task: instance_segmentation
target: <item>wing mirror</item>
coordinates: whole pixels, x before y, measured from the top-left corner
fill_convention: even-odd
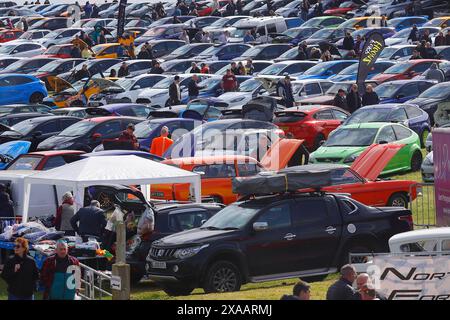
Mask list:
[[[265,231],[268,230],[268,223],[266,222],[257,222],[253,223],[253,230],[257,232]]]
[[[95,133],[93,134],[92,135],[92,139],[96,140],[101,139],[102,135],[99,133]]]
[[[400,94],[396,96],[396,99],[401,99],[405,97],[403,94]]]

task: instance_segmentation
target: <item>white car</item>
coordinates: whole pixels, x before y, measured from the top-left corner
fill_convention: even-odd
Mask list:
[[[160,108],[168,106],[169,94],[169,88],[170,84],[174,81],[173,76],[169,76],[156,84],[151,88],[146,89],[141,92],[138,96],[136,100],[137,103],[143,103],[155,108]],[[179,74],[180,80],[181,100],[187,97],[188,93],[187,87],[190,80],[191,81],[192,74]],[[199,82],[203,80],[208,77],[212,76],[208,74],[198,74]]]
[[[247,103],[252,99],[261,94],[267,93],[263,86],[261,82],[255,79],[248,79],[240,84],[238,91],[234,92],[227,92],[219,96],[218,99],[222,100],[227,103],[229,107],[241,106]]]
[[[36,40],[35,42],[40,44],[48,48],[49,47],[54,45],[58,45],[65,44],[69,43],[74,39],[75,35],[79,34],[84,29],[80,28],[63,28],[65,29],[60,29],[52,31],[41,38]]]
[[[406,28],[396,33],[391,37],[387,38],[385,41],[386,47],[390,47],[394,45],[409,44],[411,44],[411,42],[408,38],[412,28]],[[419,35],[422,36],[423,32],[427,29],[430,33],[430,37],[432,37],[436,35],[440,30],[440,28],[428,27],[418,27]]]
[[[17,42],[19,43],[5,44],[0,47],[0,56],[19,57],[32,57],[43,54],[46,48],[40,44],[33,42]]]

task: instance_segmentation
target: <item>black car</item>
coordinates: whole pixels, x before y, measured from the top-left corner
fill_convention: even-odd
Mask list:
[[[93,76],[98,74],[103,73],[105,77],[110,75],[104,74],[105,70],[109,69],[112,66],[117,64],[122,61],[119,59],[108,58],[104,59],[98,59],[90,60],[80,64],[75,68],[69,72],[63,73],[57,76],[71,83],[74,82],[74,76],[77,71],[81,70],[82,66],[86,64],[89,72]]]
[[[67,18],[57,17],[53,17],[55,18],[46,18],[39,21],[32,25],[33,26],[29,29],[41,29],[55,31],[53,30],[63,29],[68,27],[69,19]]]
[[[10,65],[11,64],[21,59],[17,57],[5,57],[0,59],[0,71],[4,69]]]
[[[187,44],[183,46],[178,48],[171,53],[166,56],[163,57],[164,60],[181,59],[186,59],[194,57],[198,55],[205,50],[214,45],[211,43],[194,43],[192,44]]]
[[[150,43],[152,47],[152,53],[155,59],[156,58],[160,58],[167,55],[171,53],[175,50],[181,47],[186,45],[186,43],[181,40],[165,39],[163,40],[157,40],[149,41],[149,45]],[[139,38],[138,37],[137,42],[138,43],[142,43],[144,42],[139,42]]]
[[[256,60],[271,60],[277,58],[282,54],[292,48],[292,46],[285,44],[267,44],[263,45],[259,45],[249,49],[242,54],[239,58],[241,60],[251,59]]]
[[[23,74],[29,74],[35,72],[39,69],[57,59],[58,58],[32,58],[28,59],[22,59],[11,64],[0,72],[0,74],[14,73]]]
[[[411,212],[404,208],[375,208],[364,205],[344,195],[338,194],[328,194],[321,192],[297,193],[250,197],[232,204],[220,211],[199,228],[181,232],[153,242],[147,260],[146,268],[149,278],[163,287],[164,291],[170,295],[188,295],[194,288],[201,287],[208,293],[238,291],[242,284],[300,277],[324,278],[327,274],[335,272],[341,266],[346,263],[350,252],[387,252],[388,248],[388,239],[395,234],[411,230],[412,224]]]
[[[45,105],[35,104],[13,104],[11,105],[4,105],[0,106],[0,115],[9,114],[30,113],[30,112],[45,113],[50,113],[52,109],[49,107]]]
[[[35,151],[38,144],[46,139],[55,135],[81,120],[80,118],[73,117],[49,115],[50,116],[33,118],[17,123],[12,129],[12,131],[6,131],[0,134],[0,144],[10,141],[23,140],[32,142],[29,152]]]
[[[426,111],[429,115],[432,126],[434,123],[434,115],[437,109],[439,103],[450,100],[450,82],[445,82],[441,83],[438,83],[424,91],[416,98],[408,101],[406,103],[418,105],[422,110]]]
[[[79,150],[87,152],[91,152],[96,147],[105,139],[113,139],[119,137],[122,131],[124,131],[129,123],[137,124],[142,121],[142,119],[131,117],[123,117],[109,116],[107,117],[102,117],[85,119],[67,128],[58,134],[50,137],[39,144],[37,150],[41,151],[48,150]]]
[[[27,113],[22,113],[4,114],[0,114],[0,132],[7,131],[9,131],[11,127],[18,123],[26,120],[29,119],[40,117],[45,117],[49,115],[50,114],[45,113],[33,112],[29,112]]]

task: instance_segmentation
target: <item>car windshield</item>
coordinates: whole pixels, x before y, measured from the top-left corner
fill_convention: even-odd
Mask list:
[[[393,97],[395,93],[396,93],[400,86],[398,84],[390,83],[384,83],[374,88],[374,90],[380,98],[389,98]]]
[[[438,19],[433,19],[427,22],[425,25],[428,26],[438,27],[441,26],[441,25],[444,20],[445,19],[441,19],[437,18]]]
[[[201,115],[204,115],[206,111],[207,107],[208,109],[208,104],[206,104],[199,102],[192,102],[194,103],[189,103],[186,109],[187,110],[192,110],[197,112]]]
[[[320,22],[325,21],[321,18],[314,18],[310,19],[304,23],[303,22],[302,27],[317,27],[322,23]]]
[[[373,142],[378,131],[378,128],[343,128],[334,131],[329,137],[323,146],[330,147],[348,147],[369,146]]]
[[[299,29],[289,29],[285,31],[284,30],[283,35],[293,38],[296,38],[298,34],[303,30]]]
[[[53,39],[57,37],[60,33],[60,31],[54,30],[56,31],[52,31],[45,35],[43,38],[48,39]]]
[[[123,78],[119,79],[114,83],[126,90],[130,90],[132,86],[136,83],[136,79],[134,78]]]
[[[166,30],[166,28],[164,27],[155,27],[145,32],[144,36],[155,36],[162,35]]]
[[[168,89],[170,85],[173,81],[173,79],[171,76],[160,81],[153,86],[154,89]]]
[[[254,47],[245,51],[242,55],[242,57],[251,57],[255,56],[260,53],[263,49],[263,47]]]
[[[346,92],[348,92],[349,88],[351,85],[352,84],[342,83],[337,83],[333,85],[326,91],[326,95],[333,95],[337,94],[340,89],[342,89]]]
[[[94,121],[80,121],[68,127],[59,134],[59,136],[76,137],[81,136],[87,133],[94,127],[98,124]]]
[[[221,81],[221,78],[207,78],[199,83],[198,85],[203,88],[200,90],[202,91],[207,91],[211,90],[217,86]]]
[[[413,28],[407,28],[405,29],[404,29],[396,33],[391,37],[394,38],[401,38],[399,39],[407,38],[409,35],[412,29]]]
[[[173,51],[172,52],[171,54],[175,55],[179,55],[184,54],[188,52],[192,49],[192,46],[188,44],[186,45],[184,45],[178,48]]]
[[[35,125],[32,121],[26,120],[25,120],[14,125],[12,129],[16,132],[17,132],[25,136],[26,135],[35,127]]]
[[[331,36],[335,29],[327,28],[319,30],[312,34],[310,38],[313,39],[324,39],[330,36]]]
[[[251,31],[253,29],[251,28],[238,28],[231,32],[230,37],[235,38],[243,38],[245,35],[247,31]]]
[[[398,49],[397,48],[387,47],[383,49],[379,57],[379,58],[386,59],[390,58]]]
[[[12,113],[15,108],[14,107],[0,106],[0,114],[8,114]]]
[[[450,85],[449,83],[445,83],[445,84],[433,86],[426,90],[417,97],[420,98],[424,98],[441,99],[445,98],[449,95],[450,89]]]
[[[383,122],[387,121],[388,116],[390,113],[391,109],[379,108],[373,108],[369,109],[360,109],[354,112],[351,116],[346,122],[346,124],[354,124],[366,122]]]
[[[93,54],[98,54],[100,52],[107,47],[102,45],[96,45],[98,46],[94,46],[90,49],[95,53]]]
[[[281,63],[277,63],[267,67],[259,72],[259,75],[278,75],[286,68],[286,64]]]
[[[40,162],[43,157],[41,156],[32,156],[26,155],[28,156],[22,156],[17,159],[7,170],[34,170]]]
[[[328,64],[323,65],[323,63],[320,63],[315,66],[309,69],[302,74],[307,75],[320,75],[326,72],[330,67],[330,65]]]
[[[135,125],[135,130],[134,135],[135,133],[136,138],[141,139],[147,138],[154,130],[158,128],[161,124],[160,122],[150,121],[144,121]]]
[[[225,26],[230,19],[226,17],[219,19],[215,21],[211,24],[210,23],[210,27],[221,27]]]
[[[340,72],[337,74],[342,75],[353,75],[357,73],[358,68],[359,64],[358,63],[351,65]]]
[[[63,63],[63,61],[57,60],[55,60],[45,65],[36,71],[39,72],[47,72],[54,71],[57,67]]]
[[[286,59],[288,60],[296,58],[298,55],[298,49],[296,48],[292,48],[281,55],[280,54],[279,59]]]
[[[201,53],[200,55],[213,55],[217,53],[222,47],[223,46],[213,46],[208,48],[202,52]]]
[[[16,48],[16,45],[2,45],[0,48],[0,54],[8,54]]]
[[[26,31],[28,32],[24,32],[21,36],[20,35],[18,39],[31,39],[33,34],[34,33],[30,31]]]
[[[248,79],[240,84],[239,87],[238,91],[243,92],[252,92],[258,88],[261,84],[258,80],[252,79]]]
[[[398,63],[387,69],[382,73],[389,74],[399,74],[403,73],[408,70],[411,66],[412,64],[407,62],[405,63]]]
[[[223,209],[209,219],[206,223],[202,225],[201,229],[217,229],[221,230],[226,229],[240,229],[246,226],[257,213],[260,209],[259,207],[246,205],[244,202],[240,204],[232,204]]]

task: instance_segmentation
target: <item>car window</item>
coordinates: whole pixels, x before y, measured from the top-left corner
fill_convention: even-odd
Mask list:
[[[355,212],[357,208],[351,201],[347,200],[341,200],[343,201],[339,201],[339,205],[342,213],[346,215],[349,215]]]
[[[259,36],[262,36],[266,35],[265,27],[259,27],[257,30],[257,34],[259,34]]]
[[[115,46],[111,46],[107,48],[100,54],[112,54],[117,52],[117,49],[116,51],[117,47]]]
[[[151,109],[145,106],[134,106],[131,108],[136,117],[140,117],[147,118]]]
[[[161,78],[157,77],[147,77],[149,78],[145,78],[141,79],[134,85],[133,90],[146,88],[151,87],[155,84],[161,80]],[[137,88],[138,85],[141,88]]]
[[[37,131],[41,131],[43,134],[48,133],[59,132],[60,130],[59,124],[58,121],[54,120],[53,121],[49,121],[39,125],[36,129],[35,132]]]
[[[215,118],[219,118],[222,114],[220,110],[216,108],[212,107],[210,107],[207,112],[205,116],[208,119]]]
[[[341,111],[337,110],[334,109],[333,112],[335,119],[342,120],[346,120],[348,117],[349,116],[345,113]]]
[[[411,131],[408,129],[400,125],[395,125],[394,128],[395,133],[397,137],[397,140],[400,140],[405,139],[411,136]]]
[[[267,222],[269,229],[273,229],[289,227],[292,225],[291,216],[291,209],[290,204],[286,202],[282,204],[274,206],[268,209],[257,218],[255,222]]]
[[[115,134],[119,134],[122,129],[121,122],[119,121],[112,121],[99,125],[97,128],[97,129],[93,132],[101,134],[103,136],[105,136]]]
[[[442,241],[441,250],[444,251],[450,251],[450,239],[446,240],[444,240]]]
[[[267,30],[269,34],[271,33],[275,33],[277,32],[276,25],[274,24],[268,24],[267,29]]]
[[[411,106],[406,105],[405,107],[407,115],[409,119],[418,117],[422,116],[422,112],[419,108]]]
[[[25,77],[7,77],[9,78],[4,78],[7,79],[10,83],[10,85],[20,85],[29,83],[33,82],[33,80],[29,78]]]
[[[320,198],[316,199],[297,199],[294,203],[292,214],[293,224],[294,226],[309,225],[309,224],[322,222],[323,224],[327,219],[327,207],[326,203],[323,199]]]
[[[36,111],[41,112],[47,112],[49,111],[48,107],[42,106],[36,106]]]
[[[381,129],[377,138],[377,141],[378,143],[382,141],[389,142],[387,143],[396,141],[396,137],[394,132],[392,128],[392,126],[386,126]]]
[[[333,115],[331,111],[332,110],[322,110],[324,111],[317,112],[314,116],[315,119],[320,120],[330,120],[334,119]]]
[[[433,84],[429,82],[420,82],[418,83],[419,87],[419,91],[420,93],[426,90],[432,86]]]
[[[37,167],[40,162],[42,158],[41,156],[23,156],[19,158],[6,170],[33,170]]]
[[[399,90],[398,95],[403,95],[403,97],[407,97],[411,96],[418,95],[419,91],[418,92],[417,84],[413,83],[412,84],[408,84],[404,86]]]
[[[431,66],[432,62],[426,62],[415,65],[411,69],[411,70],[417,73],[422,73],[426,70]]]
[[[19,110],[19,112],[23,113],[27,112],[31,112],[35,111],[30,107],[26,106],[22,107],[20,107]]]
[[[243,177],[256,175],[260,170],[260,168],[256,165],[258,164],[250,163],[240,163],[242,164],[238,164],[238,172],[239,176]]]
[[[404,108],[397,108],[390,113],[389,118],[390,121],[400,121],[398,122],[404,121],[408,119],[405,111]]]
[[[341,169],[336,169],[331,171],[331,181],[332,185],[352,184],[356,183],[360,183],[362,182],[350,169],[346,168],[339,168]]]
[[[201,177],[202,178],[222,178],[235,177],[236,175],[234,164],[216,164],[212,165],[204,165],[196,166],[193,170],[193,172],[198,173],[202,172],[203,173]]]
[[[60,121],[62,130],[63,130],[70,126],[79,121],[78,119],[61,119]]]
[[[437,251],[437,244],[438,244],[437,240],[433,240],[429,239],[430,240],[425,240],[414,242],[402,244],[400,247],[400,251],[403,252],[433,252]]]
[[[321,89],[318,83],[311,83],[309,84],[305,84],[305,87],[304,85],[303,89],[306,95],[312,95],[319,94],[321,93]]]
[[[207,210],[202,209],[192,210],[194,211],[189,210],[188,212],[172,213],[169,214],[169,229],[173,231],[182,231],[200,227],[202,225],[202,221],[209,219],[210,215]]]
[[[43,168],[43,170],[48,170],[65,165],[66,163],[66,162],[63,157],[64,156],[53,156],[55,157],[50,157],[44,165]]]

